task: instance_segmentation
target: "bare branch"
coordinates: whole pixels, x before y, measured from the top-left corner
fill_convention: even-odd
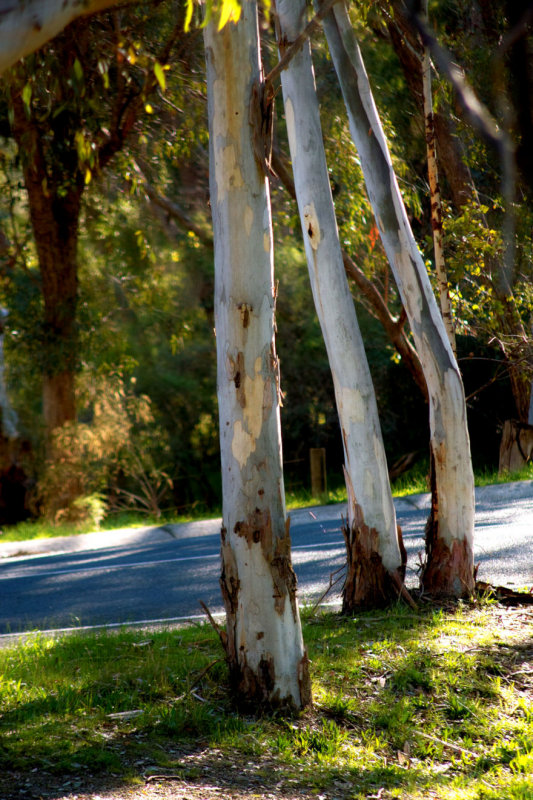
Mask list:
[[[326,0],[320,9],[293,43],[288,42],[282,43],[280,40],[280,50],[283,50],[283,55],[278,63],[265,78],[264,85],[266,87],[272,84],[276,80],[305,43],[315,32],[320,26],[321,22],[338,0]]]
[[[207,232],[200,226],[195,223],[180,206],[170,199],[156,190],[152,185],[138,164],[134,160],[133,167],[135,172],[140,179],[142,187],[150,201],[168,214],[183,228],[194,233],[203,244],[211,249],[213,248],[213,239],[211,234]]]

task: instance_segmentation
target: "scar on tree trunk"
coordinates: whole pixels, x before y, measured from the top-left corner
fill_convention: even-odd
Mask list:
[[[257,669],[252,669],[247,662],[245,648],[237,643],[237,616],[239,612],[239,597],[241,586],[236,559],[228,539],[226,527],[222,526],[221,533],[222,570],[220,584],[226,611],[227,631],[221,630],[208,615],[218,634],[225,652],[229,673],[230,690],[238,706],[244,709],[271,708],[291,708],[290,699],[279,696],[279,690],[272,691],[276,683],[274,658],[267,653],[262,656]],[[256,510],[250,519],[236,523],[234,533],[246,539],[249,547],[261,546],[270,568],[276,613],[283,614],[285,600],[289,599],[293,615],[297,616],[296,595],[297,580],[290,559],[290,519],[286,519],[285,536],[278,538],[272,548],[272,530],[269,512]],[[309,674],[309,661],[306,650],[298,665],[298,679],[302,708],[312,703]],[[258,633],[258,639],[263,635]]]
[[[435,474],[434,457],[432,453],[430,460],[431,510],[425,528],[425,542],[426,556],[421,575],[421,586],[427,595],[438,597],[462,598],[470,596],[475,585],[475,577],[469,554],[469,547],[466,537],[462,540],[454,539],[450,548],[439,534],[438,497]]]

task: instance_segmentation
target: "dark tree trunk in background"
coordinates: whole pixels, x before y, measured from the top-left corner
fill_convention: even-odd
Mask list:
[[[47,210],[38,194],[38,188],[31,185],[28,181],[31,216],[39,259],[44,305],[43,336],[43,414],[46,428],[49,433],[76,417],[75,389],[75,374],[78,356],[78,339],[76,321],[77,299],[77,257],[76,253],[80,199],[80,193],[70,192],[65,199],[56,199]]]
[[[35,244],[37,252],[42,285],[43,311],[41,340],[42,356],[40,366],[43,377],[43,413],[46,431],[49,435],[66,422],[74,419],[76,414],[75,393],[75,374],[78,357],[78,339],[76,321],[78,280],[77,243],[83,181],[78,169],[76,152],[67,152],[65,160],[73,162],[65,166],[66,179],[64,184],[57,175],[49,175],[42,150],[39,131],[33,119],[28,117],[20,95],[20,86],[13,84],[11,97],[14,111],[13,135],[23,158],[24,177]]]

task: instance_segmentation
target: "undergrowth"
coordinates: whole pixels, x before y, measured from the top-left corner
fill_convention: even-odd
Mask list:
[[[176,524],[221,516],[220,507],[207,508],[201,504],[192,504],[185,513],[168,510],[159,517],[128,511],[110,514],[102,521],[102,528],[112,530],[129,527],[143,527],[154,525]],[[76,535],[94,530],[90,523],[76,525],[72,524],[53,524],[44,520],[35,520],[4,527],[0,532],[0,541],[23,541],[41,538]],[[318,500],[308,490],[286,491],[287,510],[312,506],[346,502],[346,487],[342,485],[328,490],[327,494]],[[421,464],[416,466],[392,484],[392,494],[397,497],[428,492],[427,465]],[[533,480],[533,464],[528,464],[524,469],[511,474],[500,475],[496,472],[486,470],[475,474],[476,486],[481,486],[523,480]]]
[[[303,611],[304,634],[311,662],[315,706],[296,718],[268,717],[256,719],[236,713],[226,691],[227,672],[216,634],[204,625],[167,631],[72,634],[55,640],[38,633],[19,645],[0,650],[0,796],[7,799],[11,776],[36,776],[51,783],[69,778],[76,785],[110,774],[116,785],[156,773],[194,781],[216,772],[216,781],[223,781],[224,770],[279,794],[290,789],[354,800],[371,797],[417,800],[424,798],[488,800],[525,800],[533,796],[533,725],[531,612],[503,608],[487,602],[448,610],[428,608],[415,613],[400,606],[387,612],[361,614],[352,619]]]

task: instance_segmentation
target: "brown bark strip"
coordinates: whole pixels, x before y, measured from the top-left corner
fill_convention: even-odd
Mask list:
[[[431,64],[428,50],[424,47],[423,54],[423,100],[426,142],[427,163],[430,192],[431,218],[431,225],[433,237],[435,268],[437,279],[441,312],[450,344],[456,356],[456,347],[453,315],[443,248],[443,233],[442,208],[435,141],[435,131],[431,79]],[[424,12],[427,19],[427,0],[424,0]]]
[[[342,528],[347,552],[347,573],[343,593],[342,614],[349,614],[361,609],[382,608],[397,600],[399,594],[415,609],[416,605],[403,585],[403,580],[398,569],[394,574],[384,567],[379,550],[379,536],[377,530],[366,526],[362,509],[357,503],[353,503],[353,521],[351,527],[347,524]]]
[[[463,156],[461,144],[456,134],[450,115],[437,112],[433,115],[439,164],[441,164],[456,208],[460,209],[470,200],[477,202],[477,197],[470,172]],[[387,15],[387,25],[392,45],[401,65],[407,85],[418,107],[422,110],[422,45],[409,22],[404,4],[396,0],[392,1],[393,17]]]
[[[275,174],[272,168],[272,151],[274,123],[274,91],[270,84],[255,82],[252,87],[249,109],[249,122],[252,129],[252,141],[256,160],[259,168],[266,178]]]

